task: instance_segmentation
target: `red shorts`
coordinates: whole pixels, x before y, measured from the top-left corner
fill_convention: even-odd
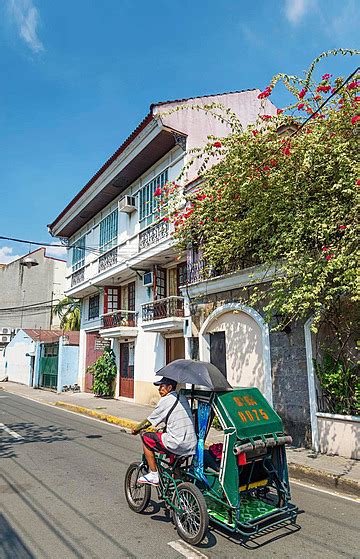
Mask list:
[[[146,432],[141,435],[143,443],[148,449],[169,455],[173,454],[165,448],[162,438],[163,433],[159,432]]]

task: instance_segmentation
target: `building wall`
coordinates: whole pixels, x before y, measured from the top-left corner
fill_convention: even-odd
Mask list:
[[[5,354],[5,360],[7,364],[6,371],[9,381],[21,383],[29,386],[31,382],[31,373],[30,369],[31,357],[26,355],[26,353],[34,353],[35,349],[35,342],[28,336],[23,331],[19,331],[13,339],[7,346]]]
[[[73,385],[77,383],[79,362],[79,346],[73,346],[63,345],[63,339],[60,338],[59,356],[58,369],[58,383],[57,388],[58,392],[61,392],[64,385]]]
[[[45,249],[41,248],[30,255],[37,260],[38,265],[29,269],[21,264],[22,258],[10,263],[4,267],[0,267],[0,322],[0,326],[11,326],[11,328],[41,328],[45,329],[56,328],[59,323],[57,319],[51,317],[51,300],[63,298],[66,266],[65,262],[51,258],[45,257]],[[38,302],[49,302],[48,307],[36,311],[23,308]],[[14,307],[10,314],[1,310],[10,307]]]
[[[288,333],[282,332],[270,332],[270,345],[273,404],[275,409],[279,414],[284,422],[286,430],[292,437],[295,445],[311,445],[311,435],[309,401],[304,333],[303,323],[293,323]],[[197,338],[202,325],[216,308],[227,303],[239,302],[244,303],[248,298],[248,293],[246,289],[234,289],[227,291],[219,292],[200,297],[192,305],[193,327],[193,335]],[[250,360],[253,355],[253,350],[249,351],[241,347],[241,340],[237,351],[244,351],[244,358]],[[198,343],[193,343],[194,350],[191,357],[199,358]],[[249,384],[253,386],[253,381],[248,377]],[[244,322],[244,331],[248,328]],[[260,314],[262,309],[256,309]],[[228,369],[228,379],[231,375]],[[230,323],[226,328],[231,328]],[[251,366],[247,371],[251,372]],[[243,380],[239,379],[242,385]]]

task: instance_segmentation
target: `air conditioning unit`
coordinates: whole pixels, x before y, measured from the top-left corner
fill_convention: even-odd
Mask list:
[[[119,212],[131,213],[136,210],[136,198],[133,196],[124,195],[119,201],[118,204],[118,208]]]
[[[152,287],[153,285],[153,272],[148,272],[144,274],[143,279],[143,286],[148,287]]]

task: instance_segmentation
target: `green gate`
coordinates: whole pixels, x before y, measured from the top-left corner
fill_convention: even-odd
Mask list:
[[[46,344],[42,344],[41,350],[40,363],[40,370],[39,368],[40,376],[40,387],[56,389],[57,388],[58,370],[58,355],[59,343],[48,343]]]

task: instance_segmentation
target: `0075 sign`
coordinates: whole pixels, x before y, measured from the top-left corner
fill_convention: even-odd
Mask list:
[[[267,413],[261,408],[256,408],[257,402],[250,396],[245,395],[241,397],[237,396],[233,398],[238,407],[246,407],[251,408],[238,411],[238,415],[243,423],[252,422],[268,421],[269,417]]]

